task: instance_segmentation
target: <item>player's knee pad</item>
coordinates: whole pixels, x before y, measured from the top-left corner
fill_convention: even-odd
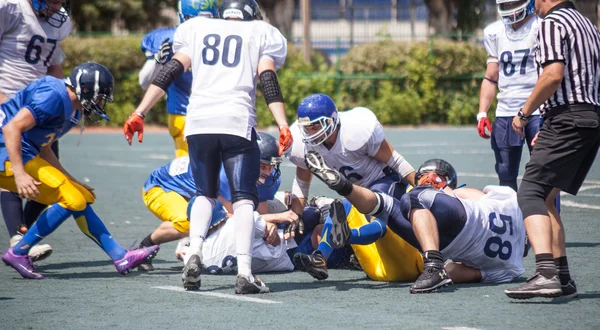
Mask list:
[[[169,133],[173,138],[182,137],[183,137],[184,132],[185,120],[185,116],[183,115],[173,115],[169,114],[168,117],[168,127]]]
[[[304,232],[311,232],[319,224],[324,222],[324,219],[322,219],[322,214],[319,208],[312,206],[308,206],[304,208],[301,218],[304,223]]]
[[[523,180],[521,184],[519,193],[517,195],[518,203],[523,215],[524,219],[532,215],[548,215],[548,212],[546,204],[546,199],[550,192],[552,191],[553,187],[539,183]]]
[[[421,187],[417,187],[413,189],[408,193],[403,196],[400,201],[401,212],[405,219],[408,219],[410,222],[410,214],[413,209],[430,209],[434,201],[438,191],[431,187],[427,186],[423,186]]]
[[[70,183],[60,186],[60,199],[58,204],[68,210],[73,211],[83,211],[87,207],[88,203],[88,198],[74,185]],[[81,187],[82,190],[86,188]]]

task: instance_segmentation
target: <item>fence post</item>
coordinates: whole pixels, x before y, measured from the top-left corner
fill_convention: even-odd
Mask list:
[[[303,29],[304,38],[303,40],[303,44],[304,60],[308,63],[310,63],[311,57],[311,49],[310,26],[310,16],[311,12],[310,7],[310,0],[302,0],[301,3],[302,8],[301,13],[302,13]]]

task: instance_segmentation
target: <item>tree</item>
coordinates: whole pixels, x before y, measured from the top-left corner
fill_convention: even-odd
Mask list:
[[[269,22],[271,24],[280,30],[281,33],[288,38],[290,38],[292,34],[292,25],[295,8],[295,0],[257,0],[258,3]]]
[[[581,14],[589,19],[594,25],[599,26],[598,16],[599,4],[599,0],[577,0],[573,3],[575,3],[576,7]]]
[[[484,20],[484,16],[486,4],[486,0],[424,0],[429,12],[429,24],[434,30],[436,34],[447,35],[454,32],[463,33],[471,33],[481,26]]]

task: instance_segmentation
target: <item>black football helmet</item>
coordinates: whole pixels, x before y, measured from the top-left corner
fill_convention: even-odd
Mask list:
[[[75,89],[76,94],[82,106],[84,114],[91,120],[95,122],[100,122],[94,116],[100,117],[101,119],[110,120],[106,113],[106,108],[107,102],[113,103],[114,78],[111,72],[103,65],[93,62],[88,62],[77,66],[66,80],[67,85]]]
[[[419,168],[416,173],[415,178],[415,182],[418,182],[425,173],[432,172],[445,179],[448,187],[456,190],[457,184],[457,174],[455,170],[451,164],[444,160],[435,158],[425,161]]]
[[[224,19],[233,18],[240,19],[244,21],[261,20],[263,19],[260,8],[259,7],[255,0],[224,0],[219,8],[219,16]]]
[[[48,0],[31,0],[31,3],[34,10],[39,16],[44,18],[50,25],[56,28],[59,28],[67,21],[71,11],[70,0],[64,1],[60,10],[54,8],[48,4]],[[50,0],[52,2],[56,3],[60,0]]]
[[[262,184],[274,184],[281,174],[280,170],[280,166],[282,159],[279,155],[279,145],[277,140],[271,135],[259,131],[257,141],[260,151],[260,162],[268,164],[274,167],[274,172],[266,178],[261,172],[261,178],[264,183]]]

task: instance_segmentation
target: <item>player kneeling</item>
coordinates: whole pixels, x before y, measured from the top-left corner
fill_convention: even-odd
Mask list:
[[[434,291],[438,288],[453,283],[464,283],[473,282],[496,283],[511,282],[525,272],[522,263],[525,242],[525,231],[515,192],[508,187],[494,186],[486,186],[483,191],[467,188],[456,189],[456,172],[450,164],[440,159],[428,160],[417,171],[416,180],[420,185],[403,196],[399,201],[388,196],[352,184],[337,171],[326,166],[322,158],[316,153],[311,153],[306,156],[307,165],[312,173],[334,190],[343,191],[346,198],[361,212],[374,215],[388,223],[390,229],[424,254],[424,270],[410,289],[410,293],[421,293]],[[454,262],[444,267],[445,259],[450,259]]]
[[[17,193],[22,197],[49,205],[40,215],[38,219],[17,244],[4,251],[2,261],[16,270],[23,278],[42,279],[43,275],[36,272],[28,253],[29,249],[54,231],[70,216],[74,217],[79,228],[109,255],[120,274],[125,274],[158,252],[159,246],[151,246],[135,250],[127,251],[114,240],[91,206],[95,199],[94,189],[78,181],[65,170],[50,147],[54,141],[60,138],[81,121],[82,126],[84,115],[91,119],[95,115],[108,120],[105,110],[107,102],[113,102],[114,79],[109,70],[100,64],[89,62],[76,67],[68,78],[63,80],[47,76],[32,83],[17,93],[14,98],[0,105],[0,115],[2,131],[0,138],[0,187]]]

